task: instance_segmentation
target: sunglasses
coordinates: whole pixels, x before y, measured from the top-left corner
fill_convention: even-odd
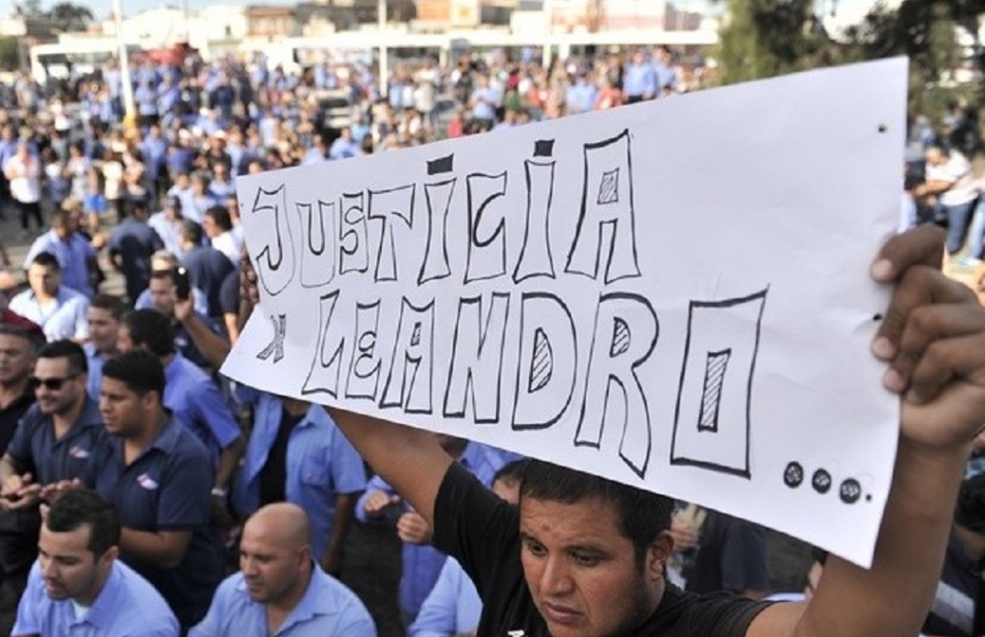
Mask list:
[[[50,378],[42,379],[33,376],[29,378],[29,383],[33,390],[42,386],[51,391],[57,391],[61,389],[65,383],[77,377],[78,373],[61,378],[54,377]]]

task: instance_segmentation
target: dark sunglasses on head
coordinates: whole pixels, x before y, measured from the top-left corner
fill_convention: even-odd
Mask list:
[[[43,385],[47,389],[53,391],[57,391],[61,389],[66,382],[75,378],[79,375],[77,373],[63,378],[52,377],[52,378],[41,379],[33,376],[29,378],[29,383],[34,390]]]

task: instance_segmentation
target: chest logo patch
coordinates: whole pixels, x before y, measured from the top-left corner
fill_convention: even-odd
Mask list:
[[[159,486],[157,482],[146,473],[143,473],[137,477],[137,481],[140,486],[147,490],[156,490]]]
[[[80,447],[76,445],[71,447],[68,453],[70,457],[77,459],[84,459],[88,458],[90,454],[88,450],[84,448]]]

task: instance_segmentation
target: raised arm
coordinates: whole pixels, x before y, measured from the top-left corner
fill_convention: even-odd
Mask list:
[[[880,530],[873,567],[868,571],[832,556],[827,563],[816,594],[808,605],[776,605],[763,612],[748,630],[751,636],[801,635],[843,637],[911,637],[917,634],[927,615],[940,575],[958,490],[974,436],[981,429],[985,407],[985,313],[970,289],[943,276],[939,269],[943,247],[939,230],[925,226],[887,242],[871,271],[878,282],[898,284],[873,348],[874,355],[890,364],[883,382],[887,388],[903,396],[901,433],[890,495]]]

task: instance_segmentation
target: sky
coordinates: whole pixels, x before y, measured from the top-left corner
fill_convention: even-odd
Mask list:
[[[841,23],[852,24],[857,23],[878,0],[816,0],[818,9],[830,15],[833,5],[835,9],[834,19]],[[185,0],[192,11],[212,5],[223,4],[239,5],[258,4],[293,4],[297,0]],[[168,6],[178,6],[179,0],[120,0],[125,15],[130,15],[143,10]],[[113,0],[69,0],[80,5],[89,7],[98,19],[103,19],[109,16]],[[690,10],[716,10],[725,4],[724,0],[716,2],[709,0],[678,0],[677,4]],[[42,8],[48,8],[59,0],[42,0]],[[13,4],[13,0],[0,0],[7,3],[8,7]],[[899,0],[888,0],[888,4],[898,4]],[[668,0],[672,5],[675,0]]]

